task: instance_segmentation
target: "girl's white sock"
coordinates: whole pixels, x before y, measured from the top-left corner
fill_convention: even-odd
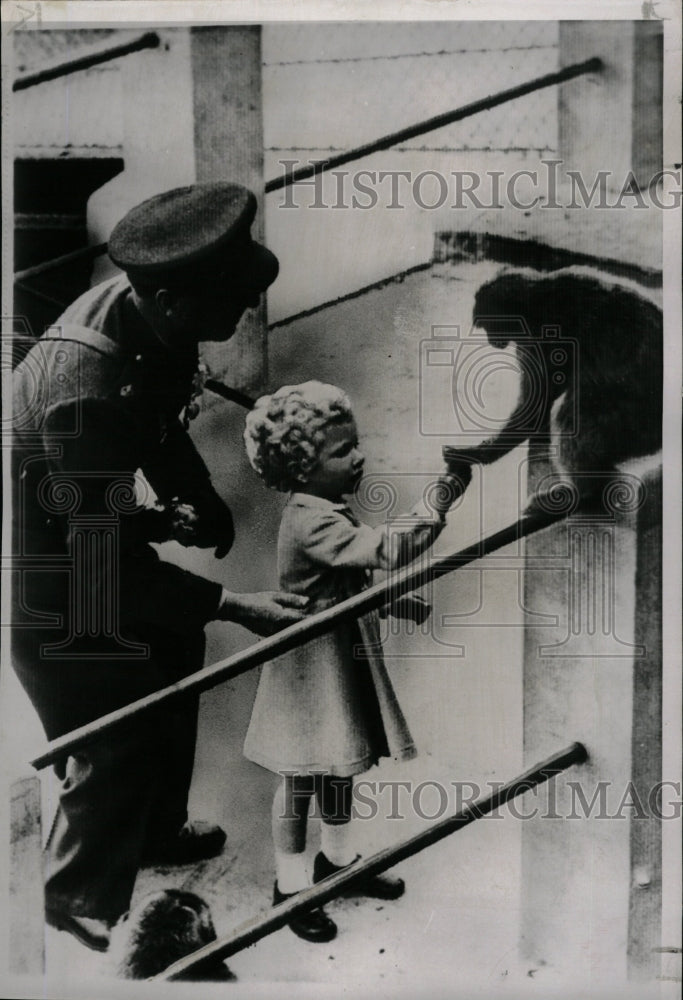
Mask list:
[[[275,855],[276,872],[278,889],[284,894],[295,893],[312,885],[304,852],[291,854],[276,850]]]
[[[321,850],[328,860],[333,864],[339,867],[344,867],[354,862],[358,853],[354,848],[351,836],[351,822],[340,824],[332,824],[323,822],[321,832]]]

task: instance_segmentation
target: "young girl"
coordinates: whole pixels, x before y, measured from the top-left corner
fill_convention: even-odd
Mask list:
[[[274,904],[311,885],[305,861],[306,831],[310,800],[315,795],[322,816],[321,849],[314,862],[313,880],[317,882],[355,861],[358,857],[349,838],[353,776],[367,770],[385,755],[404,761],[415,755],[415,747],[382,660],[377,612],[340,626],[263,667],[244,747],[246,757],[283,777],[273,802],[272,821],[277,878],[274,888]],[[268,486],[291,493],[282,518],[277,550],[281,588],[307,597],[313,614],[367,588],[374,568],[389,570],[408,563],[431,545],[442,530],[446,511],[462,490],[458,481],[446,475],[439,481],[434,514],[389,535],[385,527],[374,529],[360,523],[343,500],[359,484],[364,464],[349,400],[339,388],[312,381],[260,398],[246,420],[245,442],[250,462]],[[310,941],[329,941],[336,936],[336,925],[321,907],[290,922],[293,932]],[[403,880],[381,874],[365,881],[353,891],[384,899],[396,899],[404,892]],[[425,603],[408,597],[400,615],[423,621]]]

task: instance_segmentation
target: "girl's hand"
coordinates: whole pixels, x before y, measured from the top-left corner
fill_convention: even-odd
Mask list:
[[[423,624],[430,616],[432,609],[431,605],[425,600],[417,594],[407,594],[398,598],[388,609],[389,614],[398,619],[411,621],[419,625]]]

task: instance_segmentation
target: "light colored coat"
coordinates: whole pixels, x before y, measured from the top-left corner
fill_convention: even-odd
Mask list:
[[[343,776],[362,773],[386,755],[405,761],[417,753],[384,663],[377,611],[331,631],[263,666],[244,747],[245,756],[270,770],[306,773],[316,771]],[[281,589],[310,597],[309,612],[320,611],[365,589],[371,582],[373,568],[389,570],[409,562],[428,547],[439,534],[444,522],[435,518],[413,519],[408,527],[390,533],[385,526],[374,529],[359,523],[347,505],[306,494],[294,493],[284,510],[277,549]]]

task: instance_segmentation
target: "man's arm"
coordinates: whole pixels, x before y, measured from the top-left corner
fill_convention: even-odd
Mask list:
[[[119,604],[122,622],[147,622],[181,634],[200,627],[215,619],[235,621],[260,634],[269,634],[300,619],[307,600],[296,596],[276,593],[230,594],[219,583],[206,579],[160,559],[151,547],[141,543],[140,521],[150,513],[135,504],[135,471],[139,466],[134,425],[122,410],[106,400],[90,400],[62,403],[48,412],[44,430],[44,443],[54,484],[69,484],[80,498],[77,509],[60,516],[67,544],[73,552],[74,516],[116,524],[118,544],[108,558],[118,559],[115,575],[119,589]],[[101,563],[85,567],[91,578],[85,581],[85,590],[98,587],[103,572],[111,574],[112,566]],[[74,406],[79,408],[80,433],[76,436],[69,435],[74,426]]]
[[[178,420],[169,421],[166,438],[145,460],[143,472],[162,503],[169,506],[177,502],[191,504],[196,515],[192,536],[186,543],[203,548],[215,547],[215,558],[224,558],[234,542],[234,529],[232,516],[228,507],[213,487],[208,469],[196,449],[189,435]]]

